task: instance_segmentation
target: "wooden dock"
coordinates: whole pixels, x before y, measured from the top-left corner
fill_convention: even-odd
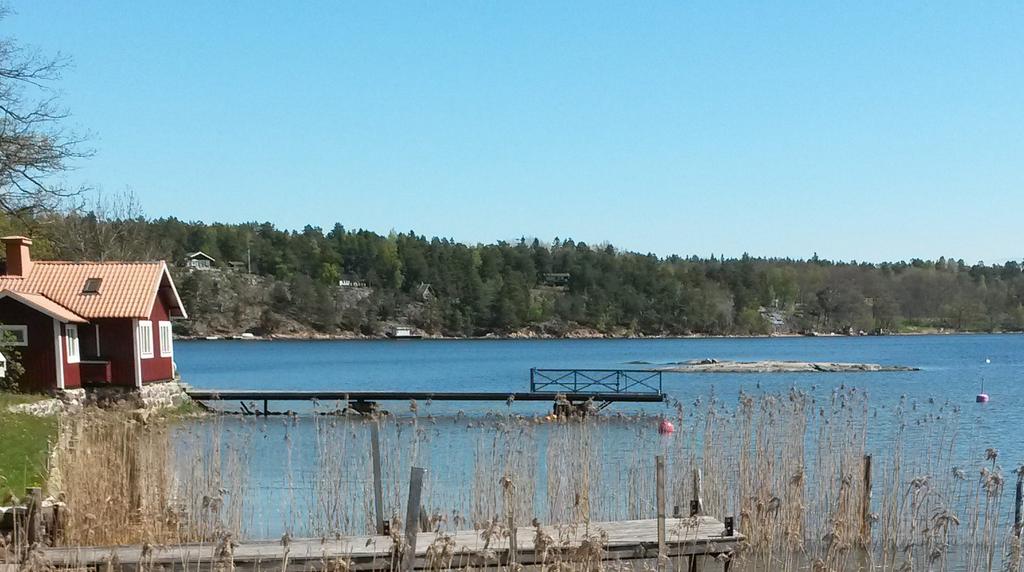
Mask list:
[[[510,550],[509,534],[494,533],[488,542],[481,530],[458,531],[450,534],[433,532],[417,533],[412,567],[402,562],[391,536],[356,536],[333,539],[292,539],[288,541],[248,541],[235,543],[189,544],[146,547],[139,546],[43,548],[40,555],[57,569],[82,569],[134,571],[159,569],[164,571],[227,570],[294,572],[314,570],[345,571],[441,570],[507,566],[513,562],[526,566],[562,562],[573,562],[593,565],[600,561],[620,561],[658,558],[658,519],[648,519],[558,526],[518,527],[515,532],[515,551]],[[722,522],[707,516],[665,519],[665,556],[698,558],[732,554],[744,537],[736,531],[727,531]],[[728,571],[728,560],[722,567]]]
[[[273,401],[369,402],[390,401],[509,401],[554,402],[556,397],[556,393],[522,392],[437,392],[415,391],[299,391],[277,390],[211,390],[188,388],[187,393],[192,399],[203,401],[262,401],[266,400]],[[634,394],[599,392],[558,393],[571,402],[582,402],[590,400],[597,402],[606,402],[656,403],[665,401],[663,394]]]
[[[530,368],[530,392],[482,392],[478,391],[456,392],[404,391],[336,391],[229,390],[185,388],[187,393],[195,401],[239,401],[243,414],[280,414],[269,409],[269,402],[295,401],[346,402],[345,409],[361,413],[372,413],[378,410],[377,402],[396,401],[456,401],[477,402],[496,401],[510,403],[517,401],[554,403],[554,412],[559,415],[586,414],[591,406],[602,409],[615,402],[638,403],[657,403],[666,401],[662,388],[662,372],[655,370],[603,369],[546,369]],[[262,402],[262,411],[246,406],[246,402]]]
[[[662,372],[655,370],[601,369],[546,369],[530,368],[530,392],[485,392],[477,391],[455,392],[405,391],[337,391],[243,390],[198,389],[186,387],[187,394],[195,401],[239,401],[243,414],[279,414],[270,410],[269,402],[297,401],[346,402],[346,409],[362,413],[371,413],[378,410],[377,403],[389,401],[494,401],[510,403],[517,401],[554,403],[555,414],[585,414],[591,403],[600,410],[615,402],[638,403],[657,403],[666,401],[662,388]],[[246,406],[246,402],[262,402],[262,411]]]

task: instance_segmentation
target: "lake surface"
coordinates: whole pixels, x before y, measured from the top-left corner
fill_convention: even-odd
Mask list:
[[[814,386],[824,391],[845,384],[865,388],[877,406],[895,403],[902,395],[919,399],[933,398],[971,404],[983,383],[992,400],[980,410],[995,429],[1024,407],[1024,335],[960,335],[948,336],[598,340],[346,341],[177,341],[175,359],[184,381],[198,388],[223,389],[477,391],[528,391],[530,368],[644,368],[635,362],[658,364],[705,358],[751,361],[761,359],[876,363],[919,367],[923,371],[831,374],[665,374],[664,389],[669,395],[685,402],[712,393],[732,397],[742,390],[783,390],[793,386],[809,389]],[[467,409],[467,405],[433,404],[435,411]],[[548,409],[544,404],[516,404],[525,411]],[[620,409],[637,409],[637,405],[615,405]],[[481,404],[474,408],[492,408],[497,404]],[[664,409],[660,406],[645,406],[653,410]]]
[[[919,408],[946,416],[956,408],[957,453],[966,465],[982,463],[986,447],[1000,450],[999,464],[1008,468],[1024,464],[1024,440],[1018,439],[1017,422],[1024,407],[1024,335],[963,335],[951,336],[851,337],[722,339],[390,341],[188,341],[177,342],[175,359],[184,381],[198,388],[304,390],[528,391],[530,368],[636,368],[694,359],[831,361],[913,366],[922,371],[887,372],[770,374],[664,374],[664,392],[687,406],[716,397],[734,408],[739,394],[786,393],[793,387],[809,393],[825,404],[838,389],[854,387],[867,392],[871,417],[867,429],[868,450],[884,457],[896,432],[913,417],[890,414],[900,408],[917,413]],[[260,460],[247,468],[247,530],[252,535],[274,537],[287,529],[299,534],[314,533],[303,525],[318,508],[311,506],[326,463],[350,475],[331,486],[348,488],[365,509],[366,471],[365,436],[350,429],[340,430],[337,444],[324,443],[323,422],[309,417],[294,420],[229,417],[216,420],[216,429],[243,437],[246,457]],[[419,424],[412,429],[426,435],[415,461],[430,467],[430,497],[438,507],[455,507],[466,515],[475,500],[467,498],[467,488],[480,478],[473,473],[490,435],[471,420],[488,418],[488,412],[534,416],[549,413],[549,403],[443,403],[417,404]],[[659,415],[675,416],[674,406],[664,404],[614,404],[604,414],[647,412],[650,422],[608,423],[599,445],[607,483],[624,483],[623,468],[640,456],[663,454],[673,445],[654,430]],[[402,483],[409,461],[404,460],[387,469],[394,505],[403,499]],[[398,450],[406,441],[400,423],[384,436],[386,448]],[[542,452],[534,480],[550,483],[546,467],[556,459]],[[922,430],[903,440],[910,445],[926,447],[935,434]],[[547,447],[549,426],[540,425],[529,438],[538,448]],[[414,416],[405,402],[384,405],[399,418]],[[607,512],[614,517],[627,500],[609,500]],[[982,385],[992,401],[984,405],[973,402]],[[542,512],[547,498],[538,484],[535,509]],[[308,507],[296,509],[296,498]],[[360,505],[345,509],[359,513]]]

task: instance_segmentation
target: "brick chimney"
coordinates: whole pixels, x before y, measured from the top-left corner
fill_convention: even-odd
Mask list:
[[[9,236],[0,238],[6,248],[6,266],[5,275],[10,276],[26,276],[30,273],[32,266],[30,251],[32,240],[23,236]]]

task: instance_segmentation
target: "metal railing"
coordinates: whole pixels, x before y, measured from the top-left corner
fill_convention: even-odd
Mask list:
[[[548,369],[530,368],[530,387],[532,392],[569,393],[592,392],[646,394],[662,394],[662,370],[590,369]]]

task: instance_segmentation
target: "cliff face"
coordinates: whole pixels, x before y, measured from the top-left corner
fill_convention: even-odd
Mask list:
[[[259,335],[277,335],[303,337],[314,337],[319,334],[342,334],[346,332],[357,332],[373,335],[378,333],[376,323],[367,330],[364,319],[374,304],[371,290],[367,288],[340,288],[314,284],[304,277],[288,282],[269,277],[224,270],[193,270],[175,269],[175,280],[190,318],[176,325],[179,335],[200,337],[228,335],[249,332]]]
[[[426,337],[461,337],[464,333],[442,331],[432,319],[436,309],[423,300],[400,300],[382,296],[372,288],[317,284],[302,275],[287,282],[268,277],[221,269],[193,270],[178,268],[172,271],[190,319],[175,323],[176,334],[186,337],[228,336],[249,332],[259,336],[304,339],[384,337],[391,326],[411,325]],[[571,322],[554,319],[505,332],[482,331],[477,334],[485,337],[498,336],[513,338],[592,338],[633,336],[637,333],[621,328],[605,332]]]
[[[384,337],[391,326],[410,325],[426,336],[435,337],[454,334],[441,330],[432,324],[432,306],[419,300],[403,300],[382,296],[372,288],[361,286],[336,286],[315,283],[304,276],[298,276],[289,281],[222,269],[192,270],[177,268],[172,272],[190,319],[175,323],[176,334],[187,337],[228,336],[249,332],[259,336],[302,339]],[[504,334],[513,337],[602,337],[601,333],[559,324],[548,323]]]

